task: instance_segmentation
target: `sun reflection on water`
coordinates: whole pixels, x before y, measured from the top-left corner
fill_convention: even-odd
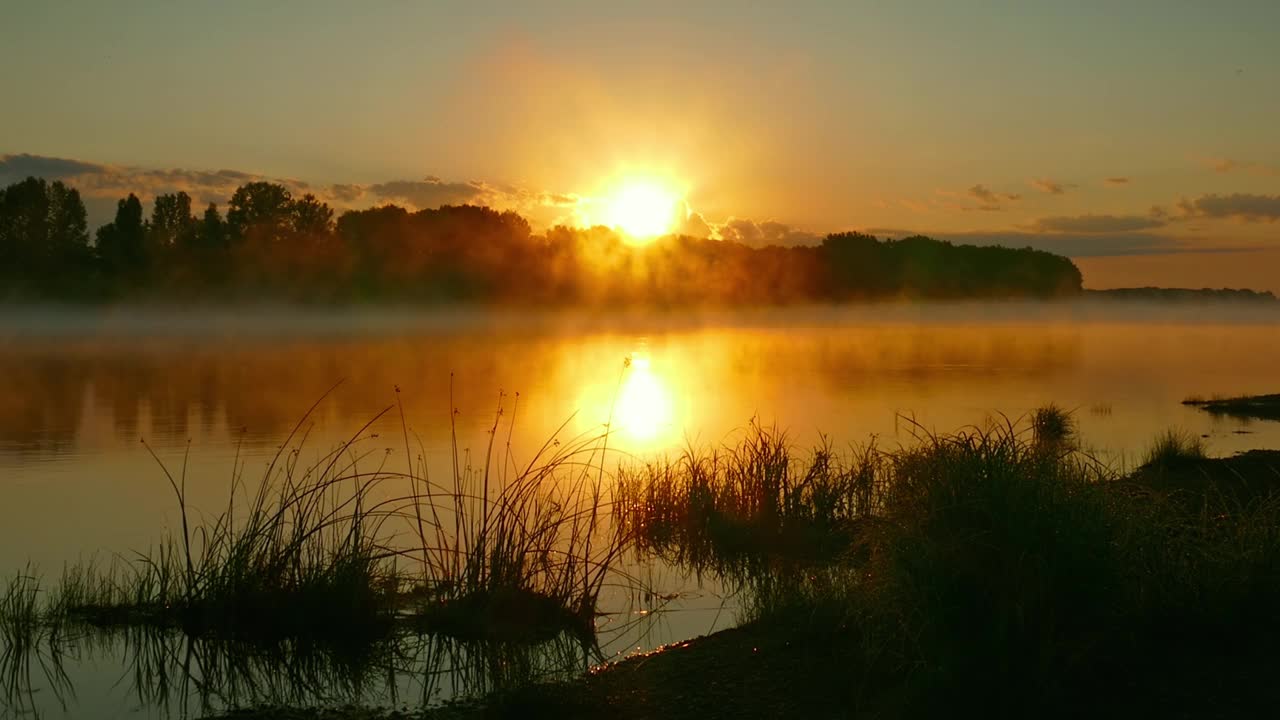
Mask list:
[[[627,439],[642,443],[652,443],[673,426],[672,398],[669,386],[655,369],[647,351],[641,348],[628,357],[614,408],[614,422],[616,427]]]

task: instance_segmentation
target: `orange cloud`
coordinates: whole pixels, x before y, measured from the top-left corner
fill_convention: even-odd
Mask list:
[[[1030,185],[1034,188],[1046,194],[1061,195],[1065,193],[1067,189],[1075,187],[1074,185],[1061,183],[1047,178],[1038,178],[1030,181]]]
[[[1085,214],[1077,216],[1063,216],[1039,218],[1027,228],[1037,232],[1050,232],[1083,233],[1087,234],[1102,233],[1130,232],[1157,228],[1165,225],[1164,221],[1158,218],[1149,216],[1129,215],[1122,216]]]

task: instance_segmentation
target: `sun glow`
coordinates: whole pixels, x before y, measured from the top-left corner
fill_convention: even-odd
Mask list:
[[[615,421],[619,427],[630,439],[643,442],[655,440],[672,423],[672,408],[669,390],[659,375],[654,372],[647,354],[638,351],[628,359],[626,374],[618,393],[615,411]]]
[[[601,220],[607,225],[619,229],[635,240],[646,240],[670,232],[675,224],[679,200],[678,194],[659,182],[632,180],[621,184],[605,199]]]

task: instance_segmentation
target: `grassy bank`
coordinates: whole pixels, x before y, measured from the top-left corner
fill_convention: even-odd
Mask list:
[[[756,428],[738,449],[686,456],[622,474],[620,498],[641,544],[677,562],[736,578],[745,591],[755,639],[808,670],[787,675],[801,694],[789,693],[798,708],[811,707],[808,692],[821,692],[826,710],[927,718],[962,711],[997,716],[1096,714],[1155,702],[1168,710],[1208,712],[1261,701],[1268,695],[1261,679],[1280,628],[1274,609],[1280,595],[1280,453],[1258,451],[1227,459],[1207,459],[1197,440],[1173,432],[1156,438],[1139,468],[1123,474],[1078,449],[1069,415],[1047,407],[1019,426],[1013,423],[947,435],[922,435],[915,446],[890,450],[869,446],[838,455],[827,445],[797,455],[776,432]],[[817,669],[802,660],[825,657]]]

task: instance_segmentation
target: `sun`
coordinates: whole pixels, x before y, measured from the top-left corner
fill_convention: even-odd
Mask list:
[[[670,232],[675,224],[679,199],[677,193],[658,182],[643,180],[632,180],[620,184],[604,201],[602,219],[604,223],[621,231],[635,240],[647,240]]]

